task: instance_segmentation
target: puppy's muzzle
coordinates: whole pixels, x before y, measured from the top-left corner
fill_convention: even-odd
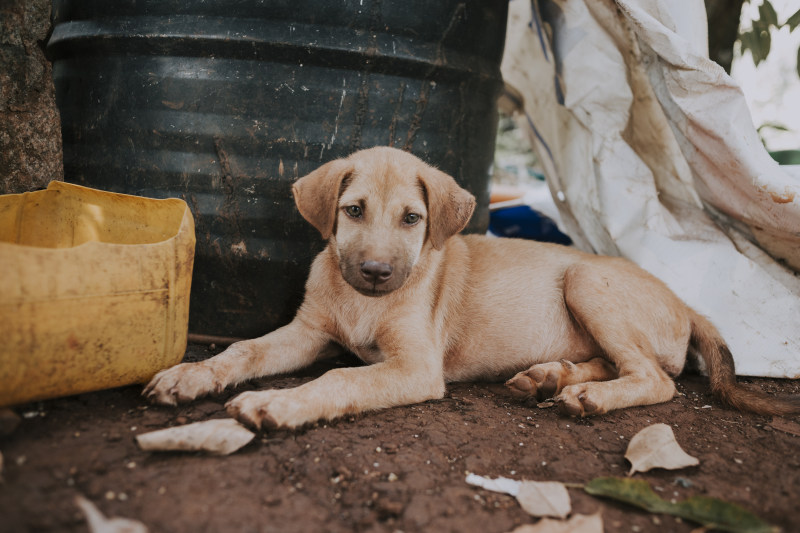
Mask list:
[[[363,279],[374,286],[382,284],[392,278],[393,268],[390,264],[377,261],[368,260],[361,263],[360,266],[360,272]]]

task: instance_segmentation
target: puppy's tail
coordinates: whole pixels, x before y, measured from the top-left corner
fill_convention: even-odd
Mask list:
[[[769,395],[746,387],[736,381],[734,362],[728,347],[718,331],[708,319],[692,311],[692,330],[690,340],[690,345],[701,354],[706,364],[711,390],[716,399],[734,408],[759,414],[780,416],[796,414],[800,413],[800,397],[782,398]]]

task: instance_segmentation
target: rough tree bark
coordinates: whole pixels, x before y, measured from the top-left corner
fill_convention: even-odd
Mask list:
[[[56,105],[50,62],[45,57],[43,49],[51,27],[50,14],[51,0],[0,0],[0,194],[30,191],[45,186],[53,179],[63,179],[63,164],[60,120]]]

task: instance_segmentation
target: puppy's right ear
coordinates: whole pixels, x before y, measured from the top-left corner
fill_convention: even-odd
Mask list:
[[[336,218],[339,195],[342,182],[353,170],[352,163],[345,159],[338,159],[329,162],[307,175],[296,181],[292,187],[293,196],[298,209],[301,215],[318,230],[324,239],[328,239],[332,234]]]
[[[418,176],[426,194],[429,219],[428,226],[428,236],[435,249],[440,250],[448,238],[464,229],[470,220],[476,205],[474,196],[459,186],[451,176],[422,162]]]

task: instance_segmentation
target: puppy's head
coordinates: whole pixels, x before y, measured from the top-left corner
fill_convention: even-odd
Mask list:
[[[347,158],[330,162],[294,183],[293,192],[299,212],[333,245],[343,277],[354,288],[365,295],[378,296],[395,290],[403,285],[426,247],[441,249],[447,239],[464,228],[472,215],[475,205],[473,196],[458,186],[452,177],[426,164],[411,154],[393,148],[379,147],[357,152]]]

